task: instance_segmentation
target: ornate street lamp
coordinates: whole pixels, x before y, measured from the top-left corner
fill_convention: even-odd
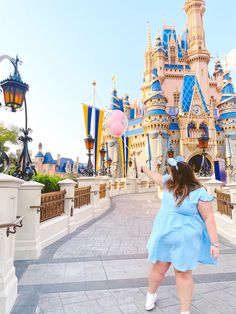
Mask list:
[[[175,152],[172,146],[170,146],[167,152],[168,159],[169,158],[174,158]]]
[[[108,176],[112,177],[110,176],[112,176],[111,171],[112,159],[109,157],[106,162],[106,164],[108,168]]]
[[[199,175],[203,177],[208,177],[212,175],[211,170],[207,161],[206,155],[208,154],[204,151],[208,148],[209,137],[205,135],[204,135],[199,138],[198,137],[199,148],[203,150],[202,154],[202,158],[201,165],[199,172]]]
[[[89,176],[93,176],[94,172],[93,171],[93,165],[91,160],[91,156],[92,156],[91,150],[93,150],[94,146],[95,139],[90,135],[88,135],[88,137],[84,139],[86,147],[87,151],[88,149],[88,153],[87,155],[89,156],[86,170],[86,175]]]
[[[18,56],[14,59],[5,55],[0,57],[0,62],[7,58],[14,66],[14,73],[9,78],[5,80],[0,82],[0,85],[3,91],[5,105],[10,108],[12,112],[16,112],[17,110],[22,108],[23,104],[25,108],[25,128],[20,129],[23,134],[19,139],[23,144],[23,149],[16,167],[16,169],[13,174],[13,176],[23,179],[27,181],[31,180],[33,176],[36,172],[31,160],[28,149],[28,142],[32,142],[32,138],[28,136],[32,131],[28,126],[27,109],[26,96],[25,98],[26,93],[29,89],[28,84],[24,83],[21,78],[18,68],[18,64],[21,64],[21,62],[18,57]],[[4,166],[1,166],[4,162],[4,154],[1,152],[0,162],[0,171],[3,170]],[[5,155],[5,160],[9,166],[9,161],[7,162]]]
[[[102,147],[99,152],[100,153],[101,167],[101,175],[104,176],[105,174],[105,161],[106,151],[104,147],[104,145],[102,145]]]

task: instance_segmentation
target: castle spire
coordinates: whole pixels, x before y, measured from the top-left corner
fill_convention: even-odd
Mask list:
[[[187,61],[191,68],[191,70],[195,72],[201,87],[205,99],[208,104],[209,102],[209,98],[208,87],[209,83],[208,70],[208,65],[210,61],[210,55],[206,47],[204,26],[203,21],[205,10],[205,0],[186,0],[184,9],[187,16],[188,32],[188,40]]]
[[[147,51],[150,52],[152,51],[152,47],[151,32],[151,28],[149,20],[147,23],[148,29],[148,47]]]

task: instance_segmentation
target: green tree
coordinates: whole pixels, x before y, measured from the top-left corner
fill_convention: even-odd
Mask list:
[[[13,144],[18,144],[18,140],[20,132],[19,128],[15,126],[6,127],[3,123],[0,122],[0,150],[7,152],[9,149],[10,148],[6,145]]]
[[[42,188],[42,193],[46,193],[58,191],[60,190],[60,186],[59,186],[58,182],[62,180],[62,178],[58,176],[49,175],[45,174],[38,174],[34,177],[34,181],[41,183],[45,185],[43,189]]]

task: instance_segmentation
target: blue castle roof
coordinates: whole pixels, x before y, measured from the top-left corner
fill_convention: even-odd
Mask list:
[[[184,65],[170,64],[165,64],[165,68],[168,69],[185,69],[190,70],[190,66],[189,65],[185,65],[184,67]]]
[[[161,109],[156,109],[146,112],[145,116],[146,114],[146,116],[149,115],[168,115],[169,117],[169,115],[165,110]]]
[[[149,99],[166,99],[162,94],[161,85],[158,76],[158,72],[156,68],[155,67],[152,71],[152,75],[153,79],[150,87],[151,91],[150,97],[149,97],[146,101]]]
[[[167,28],[163,30],[163,47],[165,51],[166,56],[168,56],[168,52],[169,42],[172,34],[173,36],[175,41],[177,45],[178,51],[178,58],[183,58],[183,56],[181,48],[179,42],[177,38],[177,35],[175,30],[171,28]]]
[[[215,128],[217,132],[223,132],[224,131],[222,127],[221,128],[219,124],[215,124]]]
[[[236,112],[228,112],[230,113],[225,113],[219,116],[220,117],[216,120],[220,121],[224,119],[231,118],[235,118],[236,116]]]
[[[39,151],[35,156],[36,157],[44,157],[43,153]]]
[[[214,75],[215,75],[219,73],[224,73],[222,66],[220,61],[218,60],[215,64],[215,70]]]
[[[188,49],[188,29],[186,29],[182,36],[181,40],[181,44],[182,50],[183,48],[186,52]]]
[[[117,90],[115,89],[113,89],[112,94],[110,109],[113,110],[119,110],[124,111],[123,102],[123,100],[119,98],[118,98],[117,94]]]
[[[180,101],[181,105],[182,103],[182,108],[183,112],[189,112],[190,106],[191,105],[195,86],[196,86],[199,92],[202,102],[204,106],[205,111],[207,112],[209,111],[206,104],[200,85],[195,75],[185,75],[184,77],[181,94]]]
[[[155,45],[154,47],[154,51],[163,52],[164,52],[164,47],[163,49],[162,41],[160,35],[157,35]]]
[[[58,165],[57,172],[66,172],[66,167],[68,160],[69,162],[69,164],[72,165],[74,164],[74,161],[70,158],[66,158],[62,157],[61,159],[60,157],[60,164]]]
[[[178,123],[172,122],[169,127],[169,130],[174,130],[172,131],[176,130],[179,130],[179,126]]]
[[[123,102],[123,106],[125,107],[129,107],[130,106],[129,97],[128,95],[125,95]]]
[[[54,160],[50,152],[47,152],[44,157],[43,165],[44,164],[56,164],[56,160]]]
[[[226,102],[236,102],[236,96],[232,82],[232,80],[229,72],[226,72],[224,76],[224,81],[223,86],[221,91],[222,95],[221,100],[221,104],[225,103]]]
[[[153,80],[151,84],[151,91],[156,92],[160,92],[161,90],[161,86],[158,76],[158,72],[156,68],[154,68],[152,72],[153,76]]]

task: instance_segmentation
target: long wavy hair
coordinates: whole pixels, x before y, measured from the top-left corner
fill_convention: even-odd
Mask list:
[[[196,178],[192,169],[188,163],[182,161],[177,163],[177,166],[178,170],[173,166],[169,165],[171,178],[166,182],[166,186],[167,190],[172,191],[175,197],[176,201],[176,205],[179,206],[189,194],[191,192],[198,188],[203,187],[202,186],[198,179]]]

